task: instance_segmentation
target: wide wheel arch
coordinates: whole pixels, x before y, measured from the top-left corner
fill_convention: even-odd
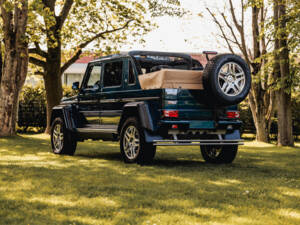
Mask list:
[[[123,125],[129,117],[137,117],[140,122],[142,127],[145,129],[152,131],[154,131],[154,124],[151,113],[150,114],[149,106],[147,102],[134,102],[124,105],[122,112],[122,114],[118,127],[118,135],[120,135]]]
[[[131,163],[146,164],[152,162],[156,152],[156,146],[155,146],[151,143],[147,143],[145,139],[145,135],[143,131],[144,130],[141,126],[141,124],[138,118],[133,116],[129,117],[128,116],[126,120],[123,124],[122,129],[121,127],[120,142],[120,149],[122,157],[125,163]],[[129,158],[126,153],[125,145],[124,147],[125,134],[128,128],[130,128],[131,127],[135,127],[136,131],[138,132],[139,142],[139,149],[136,156],[133,158]]]
[[[62,118],[63,122],[64,121],[66,128],[72,132],[75,132],[76,127],[76,123],[73,117],[76,115],[75,107],[74,107],[70,105],[68,106],[57,106],[52,109],[50,122],[52,122],[49,124],[52,124],[54,120],[58,117]]]

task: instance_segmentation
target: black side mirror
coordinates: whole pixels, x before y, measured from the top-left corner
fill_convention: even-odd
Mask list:
[[[77,81],[78,82],[73,82],[72,87],[73,90],[78,90],[79,88],[79,82]]]
[[[93,91],[98,91],[100,88],[101,87],[97,84],[94,84],[93,87]]]

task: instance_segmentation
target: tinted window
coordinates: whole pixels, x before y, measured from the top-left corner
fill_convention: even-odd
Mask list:
[[[102,69],[101,65],[95,65],[91,67],[89,71],[89,77],[85,86],[85,88],[93,88],[96,83],[99,87],[100,85],[100,81],[101,69]]]
[[[121,61],[115,61],[117,62],[106,63],[104,69],[103,85],[104,87],[115,86],[120,86],[122,82],[122,74],[123,62]]]
[[[128,84],[135,84],[135,78],[134,69],[131,61],[129,61],[129,73],[128,77],[129,75],[128,80]]]

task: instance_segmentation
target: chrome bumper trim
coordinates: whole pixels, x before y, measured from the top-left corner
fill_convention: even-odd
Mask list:
[[[198,146],[203,145],[242,145],[244,144],[243,139],[227,140],[221,140],[217,139],[213,140],[177,140],[172,139],[168,140],[154,140],[153,143],[156,146],[190,146],[194,145]]]

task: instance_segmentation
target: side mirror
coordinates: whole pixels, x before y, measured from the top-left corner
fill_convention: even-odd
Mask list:
[[[93,91],[98,91],[100,88],[101,87],[97,84],[94,84],[93,87]]]
[[[79,88],[79,82],[77,81],[78,82],[73,82],[72,87],[73,90],[78,90]]]

